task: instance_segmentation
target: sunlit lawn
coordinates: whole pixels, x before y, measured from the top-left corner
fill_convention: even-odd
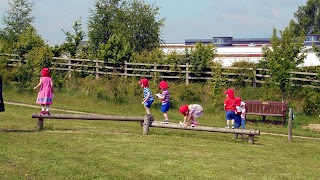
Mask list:
[[[91,121],[69,120],[45,120],[44,130],[38,132],[37,125],[37,120],[31,118],[31,114],[39,111],[39,109],[6,104],[6,112],[0,114],[0,179],[319,179],[320,141],[296,138],[290,144],[287,137],[278,136],[262,135],[255,138],[256,142],[253,146],[242,139],[234,140],[232,134],[187,131],[179,130],[150,128],[150,135],[143,136],[141,126],[136,122]],[[65,95],[57,96],[56,103],[51,107],[105,114],[124,115],[144,115],[143,107],[139,106],[121,105],[117,106],[101,101],[92,102],[91,98],[83,98],[69,97]],[[223,113],[217,114],[207,113],[200,121],[203,125],[218,126],[224,126]],[[246,126],[249,128],[281,133],[286,133],[286,127],[257,123]],[[10,92],[5,92],[5,100],[30,104],[34,104],[34,95],[22,94],[10,97]],[[313,137],[320,137],[319,133],[296,128],[293,132],[299,135],[309,135]],[[183,118],[177,112],[172,111],[171,118],[177,122]],[[157,120],[163,119],[159,109],[153,109],[153,113]],[[52,113],[63,113],[54,110]]]

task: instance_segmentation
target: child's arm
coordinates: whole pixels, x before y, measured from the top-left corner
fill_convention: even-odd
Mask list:
[[[51,92],[54,93],[54,85],[52,81],[51,82]]]
[[[41,78],[37,86],[36,86],[32,89],[37,89],[42,83],[42,82]]]

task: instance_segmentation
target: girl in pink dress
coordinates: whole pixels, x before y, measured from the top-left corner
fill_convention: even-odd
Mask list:
[[[46,114],[50,115],[49,111],[49,107],[52,103],[53,93],[54,88],[52,80],[50,74],[49,68],[44,68],[41,70],[41,74],[40,81],[38,85],[33,88],[36,89],[40,86],[40,90],[37,97],[36,104],[41,104],[42,110],[40,113],[41,114]]]

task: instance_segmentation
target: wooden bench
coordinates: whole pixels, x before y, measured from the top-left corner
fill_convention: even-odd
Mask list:
[[[256,135],[260,135],[260,131],[258,130],[248,129],[250,130],[236,129],[228,129],[216,127],[200,126],[194,127],[188,126],[186,127],[182,126],[179,124],[172,123],[168,124],[163,124],[162,122],[152,121],[151,122],[149,118],[146,118],[143,125],[143,134],[146,135],[148,134],[149,130],[150,127],[161,128],[168,128],[172,129],[189,130],[199,131],[214,132],[227,133],[236,134],[241,134],[248,135],[248,142],[252,144],[254,144],[254,136]]]
[[[144,119],[148,117],[140,116],[123,116],[97,115],[87,115],[69,114],[56,114],[46,115],[36,114],[32,114],[32,118],[38,118],[38,128],[41,129],[43,128],[44,120],[45,119],[55,119],[62,120],[60,119],[67,120],[91,120],[118,121],[140,122],[143,123]]]
[[[263,101],[251,100],[247,100],[246,102],[245,100],[246,106],[246,115],[255,115],[262,116],[262,120],[265,120],[265,117],[268,116],[273,116],[282,117],[282,121],[281,125],[283,125],[285,121],[286,117],[287,109],[287,104],[285,103],[274,101]]]

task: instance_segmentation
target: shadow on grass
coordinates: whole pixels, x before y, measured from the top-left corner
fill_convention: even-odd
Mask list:
[[[40,131],[38,129],[34,130],[26,130],[12,129],[0,129],[0,132],[20,132],[25,133],[36,132]]]

